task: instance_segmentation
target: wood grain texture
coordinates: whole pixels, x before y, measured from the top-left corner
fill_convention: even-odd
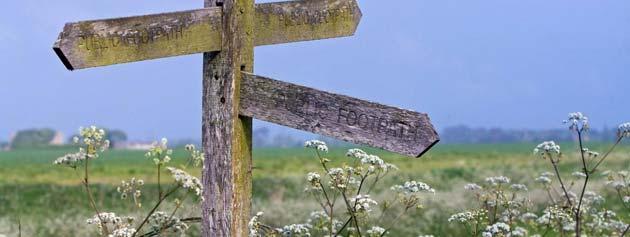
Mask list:
[[[222,15],[221,8],[216,7],[204,9],[141,16],[70,23],[66,24],[55,43],[53,48],[64,64],[70,70],[144,60],[172,56],[191,54],[218,50],[221,46],[221,19]]]
[[[292,1],[268,3],[256,4],[256,17],[255,40],[255,45],[266,45],[331,38],[350,36],[354,34],[360,21],[362,14],[356,0],[305,0],[301,1]]]
[[[221,34],[223,20],[221,7],[212,7],[204,9],[111,19],[67,23],[52,47],[66,67],[70,70],[182,55],[216,51],[222,49]],[[361,13],[355,0],[302,0],[259,4],[255,5],[254,29],[251,33],[254,40],[254,45],[265,45],[348,36],[353,35],[361,18]]]
[[[432,124],[427,114],[412,111],[379,104],[346,96],[321,91],[306,87],[245,73],[242,83],[241,92],[240,111],[241,115],[250,116],[262,120],[347,141],[353,143],[371,146],[413,157],[419,157],[439,141],[439,137]]]
[[[247,236],[247,224],[250,216],[252,183],[251,172],[251,147],[252,119],[238,115],[240,93],[241,70],[252,72],[253,58],[253,38],[254,0],[225,0],[221,2],[223,9],[221,51],[214,53],[204,53],[203,88],[202,146],[207,158],[205,162],[202,178],[205,199],[202,205],[202,236]],[[205,0],[205,7],[212,7],[217,5],[216,0]]]

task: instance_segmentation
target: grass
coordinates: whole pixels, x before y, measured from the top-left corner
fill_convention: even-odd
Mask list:
[[[378,150],[365,149],[400,167],[399,173],[383,181],[382,188],[375,190],[375,197],[386,197],[388,186],[411,179],[426,182],[438,190],[436,195],[427,197],[425,211],[401,220],[397,225],[392,236],[416,236],[420,234],[436,234],[440,236],[457,236],[462,234],[458,227],[450,225],[445,221],[450,214],[470,205],[462,190],[463,184],[470,182],[481,182],[485,176],[507,175],[515,181],[533,185],[533,180],[541,171],[550,171],[549,163],[530,154],[535,144],[507,144],[489,145],[439,145],[421,158],[409,158]],[[66,147],[0,152],[0,235],[17,233],[18,223],[22,225],[23,236],[86,236],[93,232],[83,224],[86,218],[92,215],[80,184],[79,175],[70,169],[51,165],[54,159],[74,149]],[[264,211],[268,222],[275,225],[294,223],[298,220],[306,220],[309,212],[317,208],[307,195],[302,192],[305,182],[304,175],[310,171],[319,171],[320,167],[312,151],[299,148],[275,149],[254,149],[254,178],[253,211]],[[147,181],[145,196],[155,195],[154,166],[145,158],[142,151],[128,151],[114,150],[107,152],[93,163],[91,177],[102,209],[137,215],[130,205],[121,205],[115,189],[120,180],[135,177]],[[630,168],[630,150],[627,145],[623,145],[608,160],[602,170],[609,169],[617,170]],[[566,174],[578,169],[577,154],[569,152],[559,168]],[[344,148],[332,148],[326,156],[331,158],[333,165],[339,165],[346,161]],[[189,200],[185,212],[189,215],[200,215]],[[604,150],[606,144],[594,144],[589,147],[593,150]],[[575,144],[562,144],[564,152],[574,150]],[[185,157],[184,150],[176,150],[173,157]],[[600,185],[604,181],[602,177],[596,177],[593,185]],[[143,206],[151,206],[146,201]]]

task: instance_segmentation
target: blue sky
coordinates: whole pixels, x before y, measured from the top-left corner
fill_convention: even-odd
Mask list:
[[[389,1],[358,0],[364,15],[355,37],[260,47],[256,49],[255,73],[321,89],[428,113],[438,128],[462,124],[479,127],[528,128],[558,128],[568,112],[581,111],[589,115],[594,126],[614,126],[630,119],[628,94],[630,89],[630,1],[561,1],[506,1],[502,0],[440,1],[409,0]],[[35,127],[53,127],[72,134],[78,127],[94,124],[126,130],[134,139],[154,139],[161,136],[176,138],[199,137],[201,113],[201,54],[68,72],[52,51],[51,46],[65,22],[127,16],[200,8],[203,0],[107,0],[95,1],[61,0],[50,1],[22,0],[5,2],[0,12],[0,70],[0,139],[6,139],[13,130]],[[257,121],[256,126],[268,125]]]

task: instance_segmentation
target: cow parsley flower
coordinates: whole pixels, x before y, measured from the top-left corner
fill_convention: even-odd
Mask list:
[[[568,118],[568,119],[563,121],[563,123],[571,125],[569,127],[570,130],[581,131],[588,130],[589,128],[588,117],[584,116],[581,112],[577,112],[573,113],[569,113]]]
[[[542,143],[538,144],[534,150],[534,154],[540,155],[544,160],[547,156],[551,156],[552,154],[561,155],[560,146],[558,145],[553,141],[546,141]]]
[[[486,219],[487,214],[487,210],[483,209],[480,209],[476,210],[457,213],[448,218],[448,222],[456,222],[464,224],[471,223],[479,223],[485,219]]]
[[[355,203],[355,211],[359,213],[364,213],[371,212],[372,210],[372,206],[379,205],[376,201],[371,199],[369,195],[362,195],[360,194],[355,197],[351,199],[351,203]]]
[[[146,158],[152,159],[156,166],[157,165],[164,165],[170,162],[171,158],[170,155],[172,155],[172,149],[168,149],[167,145],[168,141],[166,138],[162,138],[160,142],[154,142],[149,150],[145,155]]]
[[[122,228],[118,228],[112,231],[112,234],[108,235],[108,237],[133,237],[136,231],[136,229],[128,227],[120,227]]]
[[[380,237],[384,234],[386,230],[384,228],[377,226],[372,226],[371,229],[367,230],[366,232],[368,237]]]
[[[100,215],[95,215],[91,218],[86,221],[88,225],[96,225],[98,230],[99,234],[103,235],[103,226],[107,226],[111,230],[121,229],[119,233],[122,237],[124,233],[128,233],[132,229],[127,229],[127,231],[123,231],[122,229],[129,227],[133,223],[134,219],[133,217],[118,217],[115,213],[107,212],[102,212],[98,214]],[[112,236],[118,236],[114,235],[109,235]]]
[[[626,138],[630,137],[630,122],[628,122],[621,124],[618,128],[617,135],[621,138]]]
[[[264,213],[263,212],[259,212],[251,218],[248,224],[249,233],[249,237],[263,237],[264,233],[262,229],[262,224],[260,220],[262,217]]]
[[[171,215],[165,212],[157,211],[149,217],[148,222],[151,226],[151,230],[159,232],[184,233],[189,227],[189,226],[178,218],[171,217]]]
[[[137,179],[134,177],[128,181],[122,181],[120,186],[117,187],[117,192],[121,194],[121,199],[125,199],[130,196],[134,197],[133,198],[134,203],[139,207],[141,207],[141,203],[139,199],[142,194],[141,189],[144,184],[144,181],[140,179]]]
[[[347,157],[355,158],[359,160],[361,164],[368,166],[368,171],[373,172],[377,170],[382,171],[386,171],[399,169],[395,165],[385,162],[378,156],[366,153],[366,152],[360,149],[354,149],[349,149],[346,154]]]
[[[310,186],[307,190],[320,190],[322,189],[321,182],[321,177],[319,173],[313,172],[311,172],[307,174],[306,179]]]
[[[528,232],[525,228],[519,227],[515,227],[511,232],[510,237],[523,237],[528,236]]]
[[[407,195],[412,194],[423,192],[435,193],[435,190],[428,185],[428,184],[418,181],[408,181],[401,185],[396,185],[391,187],[391,190],[399,192]]]
[[[201,152],[202,151],[196,149],[195,145],[191,144],[187,144],[184,149],[190,153],[190,162],[194,167],[198,167],[202,165],[204,160],[205,160],[205,154]]]
[[[305,142],[304,146],[307,148],[313,148],[319,151],[326,152],[328,152],[328,148],[325,142],[317,140],[312,140]]]
[[[483,237],[505,236],[507,236],[510,232],[511,227],[507,224],[502,222],[498,222],[496,223],[486,227],[485,231],[482,234]]]
[[[53,164],[58,165],[64,165],[69,167],[75,169],[80,165],[83,160],[85,160],[87,154],[82,150],[82,151],[75,153],[67,154],[63,156],[56,159],[53,163]]]
[[[464,189],[470,191],[474,191],[484,189],[481,186],[475,183],[469,183],[464,186]]]
[[[104,130],[96,127],[97,126],[91,126],[87,128],[80,128],[79,133],[82,139],[73,139],[75,140],[79,140],[83,142],[83,144],[87,146],[87,150],[86,152],[90,157],[88,158],[98,158],[97,151],[105,151],[110,145],[110,141],[106,139],[106,134]]]
[[[535,220],[539,217],[535,214],[530,212],[529,212],[522,214],[520,217],[521,221],[526,222],[534,220]]]
[[[528,191],[527,186],[523,184],[513,184],[509,187],[513,190],[516,191]]]
[[[502,184],[506,184],[510,183],[510,179],[504,176],[498,176],[494,177],[488,177],[485,179],[486,183],[487,183],[492,186],[497,186]]]
[[[285,226],[282,228],[278,228],[277,231],[281,233],[284,237],[311,237],[310,230],[312,226],[308,224],[292,224],[290,225]]]
[[[190,175],[184,171],[176,168],[171,167],[167,167],[167,170],[171,172],[173,178],[177,183],[179,185],[183,188],[193,192],[199,198],[203,200],[202,194],[203,192],[203,186],[199,180],[199,179],[195,177]]]
[[[585,178],[586,178],[586,174],[582,172],[578,171],[576,171],[572,173],[572,177],[573,176],[578,179]]]

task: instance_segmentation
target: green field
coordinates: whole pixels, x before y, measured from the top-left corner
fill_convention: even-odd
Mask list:
[[[436,190],[436,195],[426,195],[425,210],[400,220],[396,224],[391,236],[416,236],[420,234],[433,234],[437,236],[457,236],[462,234],[461,228],[446,221],[449,215],[473,204],[463,190],[463,185],[468,182],[482,182],[484,177],[502,175],[509,176],[513,181],[528,184],[534,189],[534,180],[540,172],[552,170],[547,162],[532,155],[533,144],[502,144],[498,145],[438,145],[422,158],[415,159],[371,149],[366,150],[380,156],[387,162],[397,165],[400,169],[397,173],[384,180],[380,189],[375,189],[373,196],[386,198],[389,186],[409,180],[418,180],[432,185]],[[0,235],[14,236],[21,227],[22,236],[90,236],[93,227],[85,225],[85,219],[92,216],[80,185],[79,174],[68,168],[53,166],[51,161],[64,154],[70,152],[72,148],[50,148],[34,150],[19,150],[0,153]],[[294,223],[298,220],[306,220],[310,212],[317,209],[317,205],[302,191],[306,182],[305,174],[310,171],[319,171],[320,167],[315,155],[311,150],[300,148],[274,149],[254,149],[254,159],[253,212],[264,211],[267,222],[277,226]],[[120,199],[115,190],[120,180],[135,177],[147,181],[145,196],[156,194],[153,176],[155,167],[143,156],[144,152],[113,150],[107,152],[93,163],[91,177],[99,204],[103,209],[123,213],[135,213],[130,205],[120,205]],[[605,164],[603,169],[621,170],[630,168],[630,150],[625,143],[613,154]],[[568,155],[559,168],[566,173],[578,170],[576,154],[569,152],[576,144],[561,144]],[[346,148],[332,148],[327,155],[337,166],[348,160],[345,156]],[[200,215],[189,201],[184,207],[185,214],[192,216]],[[595,177],[594,187],[602,186],[603,177]],[[175,151],[174,158],[186,156],[182,148]],[[604,150],[604,144],[589,146],[594,150]]]

